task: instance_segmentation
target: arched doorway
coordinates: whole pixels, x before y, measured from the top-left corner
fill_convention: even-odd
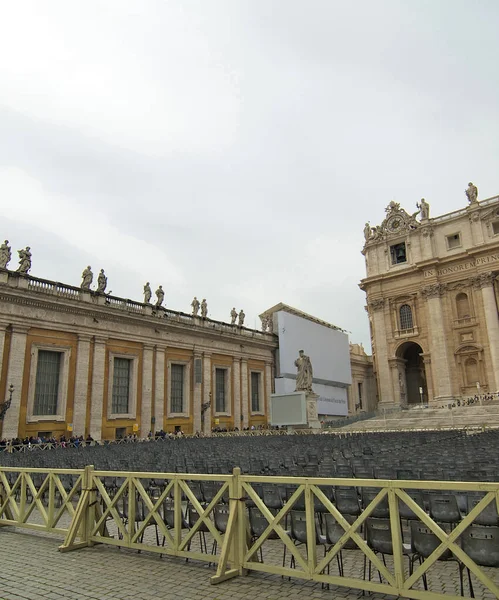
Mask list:
[[[420,345],[414,342],[404,342],[397,350],[396,354],[400,361],[403,373],[400,373],[401,389],[405,391],[405,399],[407,404],[411,405],[428,402],[428,397],[426,377],[424,362],[422,356],[423,350]]]

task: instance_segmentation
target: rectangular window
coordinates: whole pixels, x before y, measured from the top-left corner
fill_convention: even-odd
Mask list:
[[[407,262],[406,250],[406,246],[405,242],[404,242],[390,246],[390,251],[392,264],[398,264]]]
[[[261,373],[255,372],[251,372],[251,408],[252,412],[261,412],[260,403],[260,391]]]
[[[129,414],[130,383],[131,381],[131,372],[132,360],[124,358],[115,357],[114,360],[113,379],[112,398],[112,414]]]
[[[493,234],[495,235],[499,234],[499,221],[495,221],[497,222],[493,222],[492,225]]]
[[[358,385],[358,397],[359,401],[358,408],[361,409],[362,409],[362,396],[363,386],[362,382],[359,382]]]
[[[184,413],[184,365],[178,364],[171,364],[171,395],[170,400],[172,413]]]
[[[38,416],[53,415],[57,414],[61,366],[61,361],[62,353],[58,352],[43,350],[39,350],[38,354],[33,414]]]
[[[216,397],[215,406],[215,412],[226,412],[226,369],[221,369],[217,368],[215,371],[215,375],[216,387],[215,393]]]
[[[460,234],[458,233],[456,234],[450,235],[446,237],[448,250],[449,249],[451,249],[456,248],[461,246]]]

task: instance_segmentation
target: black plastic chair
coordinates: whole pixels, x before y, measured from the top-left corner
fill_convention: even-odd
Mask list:
[[[306,511],[292,510],[290,514],[291,516],[291,525],[290,536],[295,545],[304,544],[308,554],[308,543],[306,521]],[[314,521],[316,537],[315,541],[316,545],[323,545],[325,551],[326,545],[326,537],[321,534],[318,523],[314,515]],[[295,559],[293,555],[291,558],[290,567],[295,569]],[[283,564],[285,561],[286,545],[284,548]]]
[[[451,494],[429,494],[429,512],[432,519],[438,522],[447,523],[453,527],[462,520],[456,497]]]
[[[385,496],[376,506],[373,510],[370,515],[371,517],[380,518],[389,518],[389,508],[388,495]],[[362,507],[364,511],[370,503],[378,494],[380,490],[379,488],[362,488],[361,499],[362,497]]]
[[[249,520],[251,540],[251,544],[257,540],[269,526],[269,522],[256,507],[249,507]],[[279,539],[279,535],[272,529],[266,539],[274,540]],[[263,557],[263,543],[260,547],[260,558],[262,563],[264,562]]]
[[[343,527],[339,524],[331,513],[325,513],[325,521],[326,541],[329,546],[326,550],[326,554],[334,546],[345,533]],[[344,576],[343,554],[342,553],[343,550],[353,550],[358,549],[357,544],[352,539],[348,539],[341,550],[336,555],[339,573],[340,576]],[[343,517],[351,524],[353,524],[357,517],[353,515],[344,514]],[[330,571],[330,564],[328,564],[328,575]]]
[[[472,525],[466,529],[460,537],[463,551],[479,566],[492,567],[499,567],[499,527],[496,526],[490,527],[479,525]],[[466,566],[471,597],[475,597],[472,583],[470,570]],[[463,574],[464,568],[462,568],[460,573],[461,581],[461,590],[463,587]]]
[[[356,488],[337,488],[334,493],[336,506],[338,510],[342,515],[346,514],[353,515],[360,515],[361,510],[357,493]]]
[[[367,518],[366,523],[366,541],[369,547],[376,553],[381,554],[384,566],[386,564],[385,555],[393,555],[393,546],[390,519]],[[402,550],[404,555],[408,556],[410,569],[411,563],[412,553],[410,545],[402,543]],[[364,573],[363,577],[365,581],[367,557],[368,556],[364,555]],[[371,579],[371,574],[372,564],[369,559],[369,582]],[[379,578],[381,584],[382,580],[381,573],[378,571]]]
[[[499,516],[495,499],[493,499],[482,511],[475,519],[473,523],[477,525],[492,526],[499,526]],[[468,513],[480,502],[484,495],[475,495],[469,494],[467,497],[467,511]]]

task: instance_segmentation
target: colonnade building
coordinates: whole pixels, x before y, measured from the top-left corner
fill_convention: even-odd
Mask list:
[[[91,435],[95,439],[110,439],[135,432],[144,438],[151,431],[211,432],[213,428],[242,428],[266,424],[273,383],[274,352],[278,341],[274,334],[220,322],[37,278],[3,269],[0,273],[0,398],[8,398],[8,386],[14,385],[12,404],[5,413],[1,437],[5,439],[29,436]]]
[[[427,403],[438,406],[480,393],[499,391],[499,322],[498,318],[499,228],[499,196],[478,202],[476,187],[471,184],[467,191],[469,205],[450,213],[433,218],[429,217],[429,204],[422,200],[419,213],[409,214],[397,203],[391,202],[385,210],[386,216],[381,225],[373,228],[366,224],[364,250],[367,275],[361,282],[361,288],[366,292],[373,351],[373,363],[378,385],[379,406]]]

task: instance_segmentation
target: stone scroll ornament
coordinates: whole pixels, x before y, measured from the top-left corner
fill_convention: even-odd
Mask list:
[[[10,262],[12,254],[11,253],[11,248],[8,240],[5,240],[3,244],[0,247],[0,269],[6,269],[9,262]]]
[[[304,350],[299,350],[299,357],[295,361],[295,366],[297,367],[296,386],[295,391],[301,391],[312,392],[313,372],[311,361],[309,356],[305,355]]]
[[[18,251],[19,259],[19,266],[17,270],[20,274],[24,274],[24,275],[28,274],[28,273],[31,268],[31,259],[32,255],[30,251],[30,247],[27,247]]]

